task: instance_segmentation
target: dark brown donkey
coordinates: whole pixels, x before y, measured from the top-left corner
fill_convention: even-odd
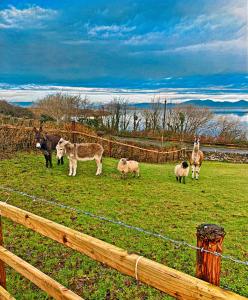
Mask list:
[[[57,146],[59,139],[60,141],[61,136],[57,135],[49,135],[44,133],[41,126],[39,130],[34,127],[35,137],[36,143],[36,147],[41,150],[44,155],[46,162],[46,167],[52,167],[52,151],[56,149],[56,144]],[[58,166],[60,164],[64,164],[63,157],[61,157],[57,162]]]

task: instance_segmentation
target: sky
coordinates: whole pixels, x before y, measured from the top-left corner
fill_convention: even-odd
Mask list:
[[[179,87],[230,86],[238,88],[247,87],[248,71],[247,36],[247,0],[241,0],[152,0],[132,1],[96,0],[52,0],[28,1],[0,0],[0,82],[15,84],[50,84],[74,86],[111,87],[124,87],[129,88],[136,87]]]

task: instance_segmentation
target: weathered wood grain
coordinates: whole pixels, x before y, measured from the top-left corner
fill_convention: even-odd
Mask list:
[[[3,300],[15,300],[15,298],[8,293],[1,285],[0,288],[0,299]]]
[[[60,243],[80,252],[121,272],[125,274],[133,277],[137,276],[139,280],[152,286],[166,293],[179,299],[195,299],[236,300],[247,299],[232,292],[227,291],[196,278],[165,266],[143,257],[140,260],[138,255],[134,254],[130,254],[126,251],[122,249],[100,240],[61,225],[28,212],[2,202],[0,202],[0,211],[1,215],[8,218]],[[136,271],[136,263],[138,258],[139,262]]]

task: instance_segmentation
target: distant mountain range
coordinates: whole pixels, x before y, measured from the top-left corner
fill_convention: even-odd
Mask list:
[[[188,105],[192,105],[196,106],[205,107],[215,110],[222,109],[248,109],[248,101],[244,100],[236,101],[237,102],[222,101],[224,102],[218,101],[214,101],[209,99],[207,100],[189,100],[178,104],[174,103],[169,103],[168,102],[167,107],[173,107],[177,105],[182,105],[180,106]],[[142,103],[130,103],[129,106],[134,108],[141,109],[150,109],[152,106],[152,104],[148,102],[144,102]],[[24,107],[29,107],[35,102],[10,102],[11,104]],[[98,107],[102,105],[102,104],[95,103],[97,104],[92,105],[97,108]],[[163,104],[160,105],[163,106]]]
[[[173,107],[177,105],[185,106],[186,105],[192,105],[196,106],[205,107],[213,109],[248,109],[248,101],[244,100],[242,100],[234,102],[225,101],[221,102],[222,101],[204,100],[189,100],[178,104],[174,103],[169,103],[168,102],[167,107]],[[151,103],[145,102],[143,103],[134,103],[129,106],[134,107],[138,109],[150,109],[152,105]],[[160,105],[163,106],[163,104]]]

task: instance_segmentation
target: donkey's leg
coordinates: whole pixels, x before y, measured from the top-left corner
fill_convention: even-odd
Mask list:
[[[52,168],[52,153],[50,152],[48,156],[49,160],[50,167]]]
[[[46,166],[48,169],[48,158],[47,154],[44,154],[44,155],[46,162]]]
[[[196,179],[198,180],[200,172],[200,166],[196,166]]]
[[[61,161],[61,159],[57,159],[57,165],[60,165]]]
[[[72,164],[73,162],[73,174],[71,175],[75,176],[76,175],[77,165],[77,160],[73,160]]]
[[[64,162],[63,155],[60,160],[60,161],[63,166]]]
[[[70,158],[69,160],[69,176],[72,176],[72,172],[73,172],[72,168],[73,168],[72,164],[72,160]]]
[[[95,159],[97,166],[97,170],[96,175],[100,175],[102,172],[102,161],[101,157],[97,156],[96,155]]]
[[[193,164],[192,166],[192,179],[194,179],[195,170],[195,166]]]

